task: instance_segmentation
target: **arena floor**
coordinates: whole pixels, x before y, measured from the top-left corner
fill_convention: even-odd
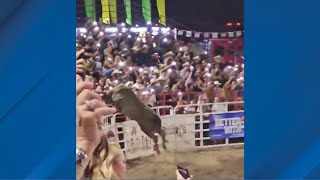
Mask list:
[[[160,154],[159,156],[155,156],[143,158],[129,162],[128,163],[128,168],[127,179],[143,179],[154,180],[165,179],[167,180],[172,179],[176,179],[175,172],[177,164],[181,166],[189,169],[190,174],[194,175],[194,179],[243,179],[244,175],[244,151],[243,146],[235,146],[233,147],[225,147],[213,148],[206,150],[196,152],[176,153],[172,153],[168,152]]]

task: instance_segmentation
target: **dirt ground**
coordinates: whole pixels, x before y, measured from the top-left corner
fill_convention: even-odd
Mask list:
[[[189,169],[190,173],[194,176],[194,179],[239,179],[243,179],[244,175],[244,151],[243,146],[236,146],[232,147],[218,147],[200,151],[194,152],[177,153],[167,152],[157,155],[151,157],[147,157],[132,161],[128,163],[128,168],[127,179],[146,179],[151,180],[156,179],[167,180],[176,179],[175,171],[177,165],[184,167]]]

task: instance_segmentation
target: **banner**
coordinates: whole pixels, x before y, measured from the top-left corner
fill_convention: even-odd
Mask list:
[[[195,118],[194,116],[186,115],[176,115],[172,116],[162,116],[161,118],[162,122],[162,126],[165,127],[166,139],[168,141],[167,146],[168,151],[178,152],[193,151],[195,148]],[[162,140],[158,140],[161,141],[162,144]]]
[[[136,121],[130,120],[132,121],[125,121],[123,124],[123,129],[124,145],[126,157],[128,159],[133,159],[152,155],[157,153],[154,150],[154,144],[153,140],[143,133],[138,124]]]
[[[150,0],[142,0],[142,11],[144,19],[146,22],[150,22],[152,21],[151,18],[151,5]]]
[[[166,21],[165,6],[165,0],[157,0],[157,7],[159,15],[159,23],[165,26],[166,26]]]
[[[93,18],[91,19],[96,20],[96,16],[95,5],[95,0],[84,0],[86,15],[88,17]]]
[[[116,0],[109,0],[110,12],[111,17],[111,21],[113,24],[117,24],[117,4]]]
[[[132,25],[132,21],[131,8],[131,0],[124,0],[125,7],[126,11],[126,23],[130,25]]]
[[[110,13],[109,4],[109,0],[101,0],[102,12],[102,22],[105,24],[110,24],[111,20],[110,22]]]
[[[209,135],[211,139],[220,139],[233,138],[244,137],[244,112],[233,112],[231,113],[211,114],[209,116],[210,125],[208,126],[210,127],[209,131]]]

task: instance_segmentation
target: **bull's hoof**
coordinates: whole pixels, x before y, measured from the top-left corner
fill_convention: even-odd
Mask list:
[[[160,145],[156,144],[154,146],[154,151],[158,152],[156,153],[159,154],[160,154],[160,151],[159,146]]]

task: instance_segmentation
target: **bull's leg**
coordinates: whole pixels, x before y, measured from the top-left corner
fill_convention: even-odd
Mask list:
[[[162,128],[160,131],[160,135],[162,139],[163,143],[162,141],[162,145],[165,151],[166,149],[167,151],[166,143],[169,141],[166,140],[166,136],[164,131]]]
[[[154,147],[154,151],[158,152],[156,153],[159,154],[160,154],[160,151],[158,143],[158,137],[155,135],[153,135],[152,138],[155,144]]]

